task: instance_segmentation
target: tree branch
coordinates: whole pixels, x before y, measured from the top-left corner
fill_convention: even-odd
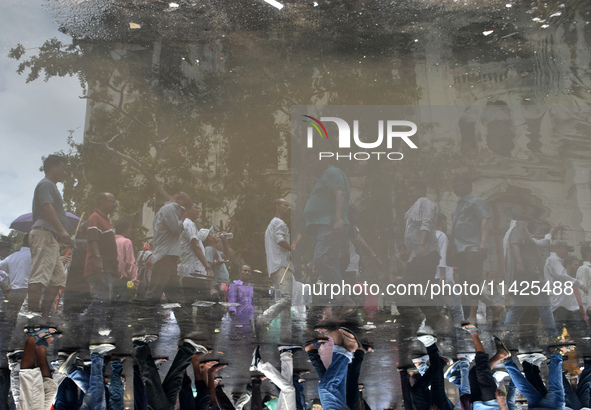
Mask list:
[[[140,172],[156,190],[156,194],[167,200],[171,198],[171,195],[164,189],[162,185],[157,179],[153,171],[151,172],[141,165],[136,159],[109,146],[109,142],[114,141],[120,134],[116,135],[107,142],[102,142],[94,141],[86,136],[84,140],[91,144],[100,146],[115,155]]]

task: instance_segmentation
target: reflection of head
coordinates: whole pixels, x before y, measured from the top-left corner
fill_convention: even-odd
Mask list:
[[[289,213],[290,209],[290,205],[288,201],[283,198],[279,198],[274,200],[275,216],[276,216],[282,219]]]
[[[50,172],[57,166],[63,165],[67,165],[67,161],[65,157],[56,155],[55,154],[51,154],[44,160],[43,165],[43,169],[46,175]]]
[[[240,275],[239,275],[241,279],[246,279],[250,278],[251,274],[251,267],[248,265],[244,264],[241,268]]]
[[[43,169],[46,177],[47,178],[55,183],[59,182],[63,182],[67,177],[67,173],[66,169],[67,161],[65,157],[60,156],[51,154],[44,161],[43,165]]]
[[[131,229],[131,224],[129,220],[127,219],[122,218],[117,220],[114,224],[114,226],[116,234],[120,235],[124,235],[127,231]]]
[[[116,200],[112,193],[104,192],[100,193],[97,199],[97,208],[106,214],[110,214],[115,210],[116,206]]]
[[[458,175],[457,175],[452,178],[452,182],[453,190],[456,195],[460,197],[464,197],[472,192],[472,186],[473,180],[471,175],[467,173],[463,173]]]
[[[409,198],[413,202],[414,202],[420,198],[426,196],[426,184],[424,181],[416,179],[417,180],[413,180],[409,183],[408,194]]]
[[[591,261],[591,247],[581,247],[581,255],[583,260],[586,261]]]
[[[575,273],[576,273],[577,269],[579,268],[581,264],[578,258],[574,256],[567,256],[564,260],[564,265],[567,270],[568,274]]]
[[[574,248],[570,246],[564,241],[557,241],[552,244],[551,249],[554,252],[561,258],[564,259],[568,256],[568,253],[574,251]]]
[[[174,194],[172,198],[171,197],[172,202],[175,202],[183,207],[183,208],[188,209],[190,208],[193,202],[188,194],[184,192],[179,192],[175,194]]]

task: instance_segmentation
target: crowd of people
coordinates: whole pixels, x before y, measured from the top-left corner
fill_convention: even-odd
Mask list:
[[[327,161],[315,161],[309,168],[316,179],[304,211],[305,238],[313,252],[310,275],[302,275],[302,254],[295,255],[300,238],[292,242],[289,227],[291,205],[284,197],[273,201],[274,214],[267,227],[264,240],[268,288],[254,286],[252,267],[241,263],[237,279],[231,280],[229,234],[200,226],[200,207],[185,191],[174,194],[154,215],[152,240],[136,254],[131,238],[132,226],[128,219],[111,220],[118,203],[113,193],[100,193],[93,213],[81,225],[75,238],[70,236],[63,200],[56,184],[68,178],[66,159],[50,154],[43,163],[44,177],[34,190],[33,223],[18,252],[3,251],[0,274],[3,296],[1,329],[12,329],[24,320],[24,342],[1,336],[3,350],[7,351],[8,368],[0,369],[0,409],[123,409],[126,378],[123,373],[125,362],[133,363],[133,397],[135,409],[240,409],[301,410],[312,408],[369,410],[360,376],[365,355],[375,350],[374,343],[361,343],[358,315],[368,302],[345,294],[328,300],[326,295],[303,295],[302,278],[327,283],[362,282],[364,275],[355,264],[355,255],[374,269],[386,271],[391,282],[410,284],[432,281],[443,284],[480,285],[485,277],[484,264],[488,254],[490,206],[472,193],[472,177],[464,174],[453,177],[453,190],[459,200],[448,219],[427,196],[427,184],[419,180],[410,182],[403,240],[399,242],[396,257],[384,265],[363,238],[351,201],[350,185],[344,172]],[[575,251],[567,242],[553,239],[564,227],[556,224],[544,238],[537,239],[529,232],[526,215],[516,211],[502,242],[507,282],[545,283],[558,291],[499,298],[490,293],[443,296],[430,303],[422,295],[395,297],[393,305],[410,326],[400,330],[427,353],[413,357],[413,365],[398,365],[402,405],[406,410],[514,408],[524,399],[530,408],[579,410],[591,406],[591,346],[589,341],[591,305],[591,246],[581,247],[582,263],[569,253]],[[218,323],[228,314],[236,325],[232,332],[243,332],[255,346],[249,371],[254,372],[243,392],[229,399],[217,372],[228,365],[215,358],[215,346],[206,346],[202,318]],[[153,355],[150,345],[159,342],[159,326],[164,311],[172,310],[179,332],[176,354],[165,375],[160,366],[167,360]],[[89,329],[88,339],[100,341],[80,350],[59,352],[55,361],[49,360],[54,344],[84,321]],[[517,337],[520,323],[535,307],[546,338],[524,348]],[[282,342],[277,342],[280,366],[263,359],[260,344],[272,321],[280,321]],[[308,404],[304,388],[306,369],[294,368],[294,358],[305,353],[319,380],[314,400]],[[562,373],[562,363],[575,350],[582,363],[576,388]],[[291,332],[292,314],[303,311],[309,325],[297,338]],[[125,352],[121,318],[129,319],[131,349]],[[449,398],[445,379],[457,386],[456,404]],[[548,362],[548,387],[542,382],[540,367]],[[263,394],[261,386],[267,378],[277,390]],[[81,283],[87,287],[89,298],[78,297]],[[483,332],[491,333],[490,342],[480,340]],[[490,356],[484,348],[489,343],[495,348]],[[483,305],[489,307],[487,316],[481,316]]]

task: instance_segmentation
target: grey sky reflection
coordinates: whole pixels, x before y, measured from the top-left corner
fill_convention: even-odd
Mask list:
[[[36,0],[19,1],[15,0],[4,0],[0,6],[0,141],[2,141],[2,160],[0,164],[0,179],[2,183],[0,194],[0,233],[6,234],[11,221],[22,213],[31,212],[31,203],[34,187],[43,174],[39,170],[42,155],[67,148],[66,140],[70,129],[75,129],[75,139],[81,141],[85,114],[85,102],[78,98],[81,94],[79,82],[76,78],[55,78],[48,82],[39,81],[25,84],[26,75],[19,76],[16,72],[18,62],[8,58],[8,51],[20,42],[28,50],[40,46],[48,39],[55,37],[69,43],[69,37],[59,32],[58,27],[42,1]]]

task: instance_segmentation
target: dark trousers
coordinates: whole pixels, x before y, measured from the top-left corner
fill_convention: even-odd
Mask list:
[[[169,303],[183,303],[184,297],[177,272],[177,268],[179,260],[177,256],[166,255],[153,266],[150,284],[145,296],[146,302],[152,305],[158,304],[164,292]]]
[[[306,403],[305,394],[303,386],[303,384],[299,382],[299,375],[294,374],[293,377],[293,384],[295,388],[296,396],[296,410],[304,410],[306,407]]]
[[[540,370],[538,366],[535,366],[528,362],[524,361],[522,364],[523,370],[524,375],[531,385],[544,397],[547,393],[547,389],[542,379],[540,374]]]
[[[358,404],[359,392],[358,386],[361,367],[364,358],[365,352],[361,350],[355,350],[353,358],[348,368],[347,383],[346,389],[347,405],[350,410],[355,410]]]
[[[317,349],[313,349],[307,352],[307,353],[310,360],[317,374],[319,379],[323,378],[326,371],[324,364],[321,359],[319,353]]]
[[[145,387],[139,368],[139,367],[136,363],[133,367],[133,388],[134,406],[134,410],[148,410],[147,401]]]
[[[10,373],[9,369],[0,369],[0,410],[10,410],[9,404],[10,390]]]
[[[475,365],[470,369],[469,376],[471,395],[471,401],[474,402],[479,401],[483,402],[496,399],[496,395],[495,395],[497,386],[490,367],[490,363],[488,354],[481,352],[476,352],[475,361]]]
[[[146,388],[147,407],[151,410],[174,410],[176,405],[177,396],[182,386],[184,371],[191,363],[191,359],[195,352],[194,347],[187,343],[180,346],[173,362],[163,382],[160,381],[160,376],[149,347],[147,343],[135,341],[133,352],[134,359],[138,365],[141,376]]]
[[[261,381],[259,380],[252,380],[252,391],[251,406],[251,410],[262,410],[266,407],[263,403],[263,396],[262,398],[260,387],[261,389]]]
[[[415,410],[427,410],[433,405],[437,406],[439,410],[452,410],[453,408],[445,392],[443,371],[444,365],[439,355],[437,346],[434,344],[426,348],[429,356],[430,366],[423,376],[419,378],[411,388],[411,392],[413,404]]]
[[[78,388],[75,382],[71,378],[66,377],[59,386],[55,401],[54,408],[56,410],[66,410],[79,409],[82,403],[82,396],[79,400],[78,393]]]
[[[410,382],[411,378],[406,370],[401,370],[399,373],[401,380],[401,389],[403,398],[404,408],[406,410],[412,410],[414,409],[411,391],[411,384]]]
[[[216,399],[217,404],[220,410],[235,410],[234,404],[232,402],[228,397],[223,390],[222,385],[218,384],[215,389]]]
[[[191,387],[191,380],[185,373],[183,377],[182,387],[179,393],[179,410],[207,410],[209,407],[211,397],[210,396],[210,391],[205,382],[201,380],[195,381],[195,385],[197,394],[196,398],[193,395],[193,391]]]
[[[567,310],[563,307],[559,307],[553,311],[556,326],[559,331],[561,331],[563,327],[567,329],[569,334],[573,337],[581,336],[583,332],[587,332],[586,322],[583,319],[582,314],[580,310],[572,311]]]

